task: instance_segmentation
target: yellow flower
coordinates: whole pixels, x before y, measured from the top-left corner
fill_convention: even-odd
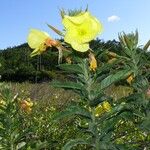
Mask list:
[[[29,46],[33,49],[35,50],[31,53],[31,55],[32,57],[36,55],[40,55],[41,53],[45,51],[48,46],[47,47],[46,41],[51,40],[50,36],[45,32],[35,29],[31,29],[27,39]]]
[[[23,100],[20,102],[20,106],[23,111],[27,113],[31,113],[33,104],[33,101],[32,103],[29,97],[27,100]]]
[[[127,78],[127,82],[130,84],[131,84],[134,78],[134,77],[135,76],[131,75]]]
[[[89,42],[94,39],[97,35],[99,33],[102,31],[102,24],[94,17],[88,12],[81,12],[81,13],[75,16],[72,16],[64,15],[62,22],[66,30],[66,33],[64,38],[65,42],[69,43],[74,49],[78,51],[83,52],[87,51],[89,48]]]
[[[109,102],[105,101],[103,103],[98,105],[95,109],[95,112],[94,113],[96,117],[98,117],[105,113],[105,112],[109,112],[111,109],[111,104],[110,106]]]
[[[90,70],[96,71],[97,65],[97,59],[96,61],[95,57],[93,53],[90,53],[89,56]]]
[[[105,101],[106,102],[103,102],[102,106],[105,111],[105,112],[109,112],[111,110],[111,106],[109,102]]]
[[[97,117],[101,116],[104,112],[102,105],[101,104],[99,105],[95,108],[95,112],[94,113],[96,117]]]

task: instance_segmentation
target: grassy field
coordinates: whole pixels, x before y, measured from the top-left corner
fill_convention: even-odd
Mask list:
[[[26,82],[22,83],[7,83],[10,87],[13,93],[18,93],[19,97],[23,99],[30,98],[31,98],[31,100],[38,102],[48,103],[49,105],[60,108],[63,106],[66,106],[70,101],[74,101],[78,99],[78,95],[73,92],[68,90],[66,91],[63,89],[59,89],[52,87],[50,82],[47,82],[34,84]]]
[[[3,93],[3,89],[8,87],[9,91],[12,95],[12,99],[8,100],[8,105],[10,104],[9,109],[6,109],[5,118],[9,118],[5,125],[4,123],[6,137],[4,138],[8,140],[8,146],[10,141],[9,137],[16,135],[19,137],[14,141],[16,147],[25,140],[23,150],[35,150],[39,149],[46,150],[60,150],[65,143],[71,139],[78,138],[86,138],[89,136],[85,133],[81,133],[79,128],[76,127],[79,125],[84,125],[84,121],[82,121],[77,117],[67,118],[62,120],[58,122],[53,122],[53,116],[57,115],[58,112],[62,111],[73,102],[80,101],[80,96],[70,90],[67,90],[55,88],[50,83],[46,83],[33,84],[26,82],[22,83],[1,83],[0,93]],[[113,85],[104,92],[109,96],[111,95],[115,102],[119,98],[127,96],[133,92],[132,89],[126,86],[117,86]],[[21,100],[22,101],[29,99],[33,102],[32,111],[28,113],[21,109],[20,104]],[[128,135],[129,140],[134,137],[135,141],[143,139],[145,140],[144,134],[136,130],[137,134],[135,139],[135,135]],[[127,122],[129,123],[125,123],[123,128],[128,128],[133,129],[135,128],[131,122]],[[77,150],[90,150],[91,148],[87,146],[83,145],[82,146],[78,146]],[[17,97],[15,103],[11,101],[17,93]],[[7,125],[9,122],[10,126]],[[118,130],[116,131],[123,132]],[[10,118],[7,117],[10,116]],[[125,139],[120,139],[123,140]]]

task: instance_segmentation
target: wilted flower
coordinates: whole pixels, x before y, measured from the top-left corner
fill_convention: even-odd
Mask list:
[[[20,106],[23,111],[27,113],[30,113],[32,110],[33,103],[30,99],[29,97],[28,99],[24,100],[23,99],[20,103]]]
[[[90,53],[89,56],[90,70],[96,71],[97,65],[97,61],[93,53]]]
[[[73,16],[64,15],[62,22],[66,30],[66,33],[64,38],[65,42],[69,43],[74,49],[81,52],[85,52],[85,51],[89,50],[89,42],[94,39],[97,35],[99,33],[102,31],[102,24],[94,17],[89,13],[91,12],[82,12],[77,15]]]
[[[129,76],[126,81],[130,84],[131,84],[134,78],[133,74]]]

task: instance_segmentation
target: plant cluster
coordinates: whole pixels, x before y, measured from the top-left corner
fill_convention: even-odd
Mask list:
[[[3,93],[4,104],[2,104],[0,112],[2,116],[1,122],[1,130],[4,131],[0,136],[2,142],[0,144],[3,149],[37,149],[57,149],[68,150],[72,149],[109,150],[125,150],[123,149],[135,150],[150,149],[150,121],[149,117],[150,113],[150,92],[149,75],[150,61],[147,50],[150,44],[149,41],[143,48],[139,48],[138,43],[138,32],[127,34],[123,33],[119,34],[120,48],[120,52],[115,52],[111,47],[107,49],[102,47],[93,49],[90,47],[90,43],[103,29],[101,22],[95,17],[86,9],[85,11],[70,11],[67,13],[63,10],[61,11],[62,23],[64,26],[64,32],[62,32],[50,25],[48,25],[51,29],[64,38],[63,42],[53,39],[46,32],[35,29],[31,29],[28,38],[28,44],[33,50],[31,57],[39,55],[48,50],[49,47],[55,47],[58,51],[58,67],[63,71],[65,75],[70,77],[66,81],[53,81],[52,85],[57,88],[61,88],[72,91],[78,94],[79,98],[75,101],[70,101],[66,108],[60,109],[43,105],[38,108],[40,109],[44,109],[45,113],[41,114],[41,111],[34,110],[34,105],[30,99],[18,99],[17,96],[10,97],[8,92]],[[63,57],[67,61],[63,63],[62,62]],[[114,90],[113,94],[110,89]],[[23,120],[24,124],[20,124]],[[15,102],[17,98],[17,105]],[[119,96],[115,96],[119,93]]]
[[[135,149],[148,148],[149,146],[148,138],[149,140],[149,107],[150,103],[148,93],[150,87],[148,79],[149,75],[147,71],[150,62],[145,55],[149,46],[149,42],[145,45],[143,49],[139,49],[138,44],[138,32],[127,34],[123,33],[119,34],[120,46],[120,53],[118,54],[111,51],[111,49],[105,50],[101,53],[97,50],[93,51],[89,46],[89,42],[95,38],[97,34],[102,31],[102,25],[96,18],[92,16],[88,10],[80,11],[73,13],[69,11],[68,15],[65,11],[61,11],[62,23],[64,26],[64,32],[62,32],[48,24],[49,27],[64,38],[65,43],[61,43],[53,39],[45,32],[34,29],[33,28],[29,34],[28,39],[29,46],[35,50],[31,54],[31,56],[39,55],[45,51],[49,47],[55,46],[59,52],[58,63],[60,63],[63,56],[69,59],[68,63],[63,64],[59,64],[59,68],[63,70],[67,73],[72,76],[71,80],[64,83],[57,81],[53,82],[54,86],[72,90],[76,92],[80,95],[80,101],[72,104],[64,111],[55,116],[55,120],[58,120],[67,117],[77,116],[80,120],[78,126],[86,136],[83,138],[79,138],[68,141],[62,149],[68,150],[79,144],[88,145],[92,149],[98,150],[103,149]],[[124,85],[128,85],[132,91],[128,96],[122,96],[121,98],[114,101],[110,95],[105,93],[105,90],[113,84]],[[145,134],[142,135],[144,144],[141,144],[137,139],[136,143],[131,135],[128,141],[127,131],[119,137],[119,142],[118,139],[118,134],[114,132],[119,129],[119,127],[126,124],[127,121],[134,126],[134,130],[130,132],[136,133],[141,131]],[[122,137],[126,136],[126,141],[121,142]],[[106,62],[106,56],[110,59]],[[71,46],[74,49],[70,49]],[[97,65],[97,59],[99,62]]]

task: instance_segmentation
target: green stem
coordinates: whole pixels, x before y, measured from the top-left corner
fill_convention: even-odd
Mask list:
[[[91,75],[89,71],[89,68],[87,67],[86,60],[82,65],[84,72],[84,78],[85,86],[87,93],[88,102],[92,101],[93,100],[93,96],[91,94],[92,87],[93,81],[93,77],[92,79]],[[95,108],[92,108],[92,112],[90,113],[92,113],[91,117],[92,115],[92,120],[91,124],[92,122],[92,127],[95,135],[94,135],[93,139],[93,143],[95,147],[96,150],[99,150],[99,138],[98,134],[99,135],[98,133],[96,120],[95,113]]]
[[[94,140],[95,150],[99,150],[99,138],[98,133],[96,119],[95,114],[95,110],[93,107],[92,112],[92,118],[93,130],[95,131]]]

